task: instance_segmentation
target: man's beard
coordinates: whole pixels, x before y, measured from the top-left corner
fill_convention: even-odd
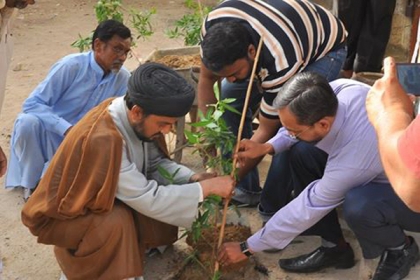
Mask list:
[[[123,62],[122,62],[118,60],[115,60],[113,64],[111,70],[112,73],[117,74],[120,70],[122,68]]]
[[[249,72],[247,74],[245,78],[241,79],[234,79],[236,80],[232,83],[240,83],[249,82],[249,80],[251,76],[252,72],[253,61],[250,60],[252,59],[247,58],[247,60],[249,64]]]
[[[140,141],[149,142],[153,142],[153,139],[154,137],[159,135],[160,133],[155,134],[150,137],[150,138],[145,136],[143,133],[144,129],[144,125],[145,119],[143,118],[140,122],[140,123],[134,126],[133,125],[133,130],[137,137]]]

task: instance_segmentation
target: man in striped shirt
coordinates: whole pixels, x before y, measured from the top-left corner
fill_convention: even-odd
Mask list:
[[[242,111],[251,70],[256,57],[256,52],[259,41],[263,37],[263,44],[256,71],[256,78],[250,98],[250,103],[242,136],[263,143],[275,135],[281,124],[272,103],[280,87],[295,74],[304,71],[314,71],[324,76],[330,81],[337,78],[346,56],[346,32],[342,23],[331,13],[322,7],[304,0],[232,0],[223,2],[208,15],[203,25],[201,49],[202,63],[198,87],[198,104],[201,111],[206,112],[206,105],[216,102],[213,90],[214,83],[220,78],[225,78],[222,82],[222,98],[235,98],[234,108]],[[260,200],[261,189],[255,161],[247,163],[240,171],[241,180],[237,185],[233,199],[238,202],[252,205],[256,205]],[[226,112],[223,117],[234,133],[237,134],[240,118],[236,113]],[[252,132],[252,109],[260,103],[259,126],[255,133]],[[260,204],[260,212],[266,213]],[[264,200],[263,193],[260,201]],[[267,184],[274,184],[267,180]]]

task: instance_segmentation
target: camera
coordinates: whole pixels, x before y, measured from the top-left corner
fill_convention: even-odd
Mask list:
[[[397,71],[398,79],[400,83],[406,92],[413,95],[420,96],[420,63],[398,63],[396,64],[397,68]]]
[[[420,107],[420,63],[397,63],[397,73],[399,82],[407,93],[415,95],[415,101],[413,102],[414,108],[414,116],[417,116],[420,112],[419,113]]]

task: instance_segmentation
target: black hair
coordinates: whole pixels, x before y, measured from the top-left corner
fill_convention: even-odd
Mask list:
[[[96,38],[99,38],[101,41],[106,43],[112,39],[115,34],[123,39],[131,38],[131,33],[130,29],[120,22],[112,19],[110,19],[102,22],[98,25],[93,34],[92,41],[92,50],[94,47],[94,42]]]
[[[252,38],[250,33],[246,27],[240,21],[229,21],[215,24],[215,25],[209,28],[201,43],[202,55],[202,61],[205,66],[212,71],[218,72],[226,66],[233,64],[236,60],[247,57],[249,45],[252,44]]]
[[[311,126],[326,116],[335,116],[338,108],[338,100],[333,90],[325,77],[313,72],[302,72],[294,76],[286,83],[283,86],[278,93],[274,101],[273,106],[277,109],[288,107],[291,113],[295,115],[299,124]]]
[[[138,106],[142,109],[142,113],[143,119],[152,114],[145,108],[141,107],[141,106],[134,103],[131,99],[128,93],[126,93],[124,97],[125,103],[128,109],[130,110],[132,109],[134,105]]]

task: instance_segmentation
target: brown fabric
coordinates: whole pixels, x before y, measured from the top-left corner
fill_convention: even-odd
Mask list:
[[[58,241],[59,245],[54,248],[55,255],[62,270],[69,280],[101,279],[105,280],[130,278],[143,275],[144,252],[147,249],[163,245],[169,245],[177,241],[177,228],[173,226],[157,221],[136,212],[121,202],[116,201],[112,211],[106,214],[90,214],[67,221],[61,221],[57,220],[48,227],[57,236],[62,236]]]
[[[136,213],[136,224],[130,208],[122,204],[113,208],[121,163],[123,140],[108,111],[108,107],[113,99],[108,99],[92,110],[75,126],[65,138],[52,160],[49,167],[37,188],[22,210],[22,221],[38,239],[39,243],[56,245],[55,253],[60,265],[69,279],[119,279],[120,275],[127,277],[139,276],[142,271],[144,248],[153,245],[169,244],[176,240],[177,228],[148,218]],[[163,137],[156,143],[167,154],[166,144]],[[125,221],[118,223],[117,218]],[[139,235],[142,239],[139,246]],[[155,234],[162,231],[163,235]]]
[[[66,246],[62,247],[55,246],[54,250],[56,257],[61,269],[69,280],[102,279],[110,279],[120,280],[125,278],[138,276],[142,275],[142,271],[144,254],[144,248],[138,242],[131,209],[122,203],[116,202],[111,212],[104,214],[91,214],[83,216],[67,221],[61,221],[57,220],[50,226],[55,234],[63,236],[61,244]]]
[[[52,160],[49,167],[32,196],[24,206],[22,212],[22,221],[34,235],[38,236],[43,227],[52,219],[65,220],[85,214],[89,211],[95,213],[105,213],[111,210],[113,206],[121,162],[123,141],[121,136],[114,124],[112,118],[109,114],[107,108],[112,100],[107,100],[89,112],[78,124],[73,127],[60,146]],[[49,244],[48,240],[43,240],[40,237],[39,242]]]
[[[134,211],[134,218],[136,226],[138,230],[138,237],[139,241],[145,249],[153,248],[164,245],[169,245],[174,243],[178,238],[178,227],[173,226],[153,219]]]

